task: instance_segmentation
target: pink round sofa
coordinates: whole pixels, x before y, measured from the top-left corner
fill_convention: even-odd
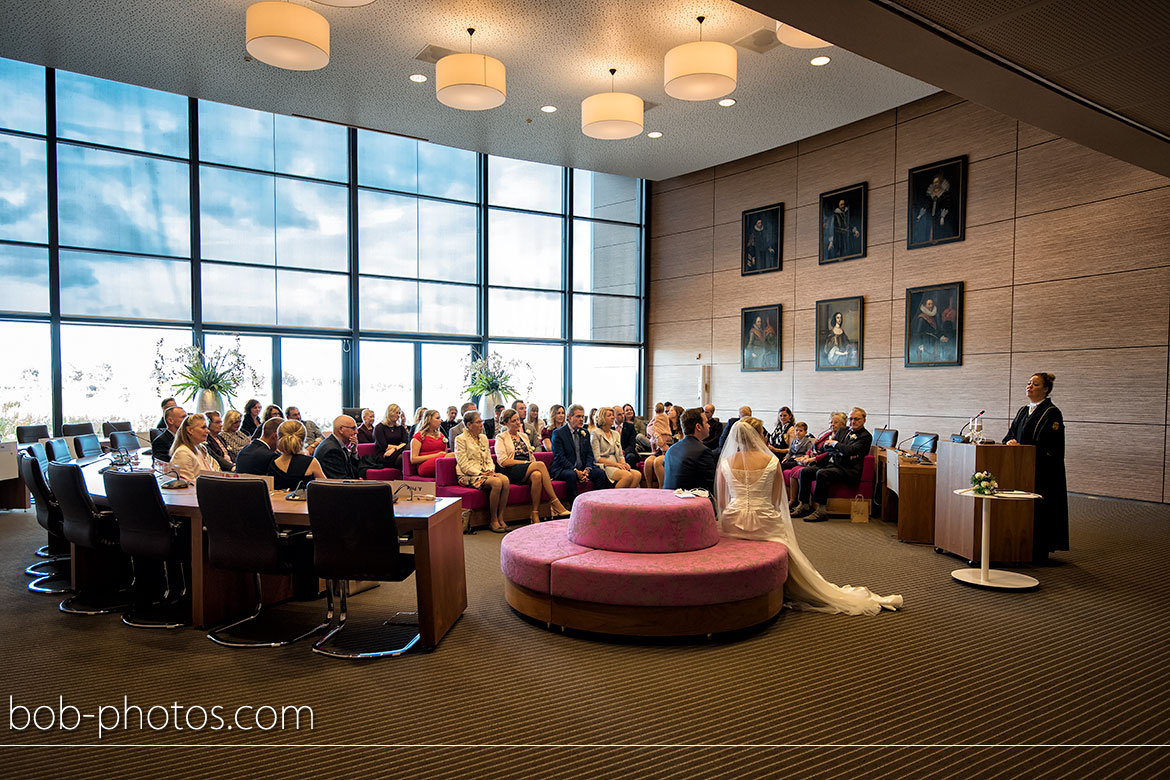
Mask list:
[[[776,615],[781,609],[787,572],[787,548],[781,543],[732,539],[718,536],[713,506],[705,499],[684,499],[662,490],[638,489],[597,491],[578,496],[569,519],[528,526],[513,531],[501,541],[501,560],[507,602],[518,612],[548,624],[601,633],[644,636],[682,636],[723,632],[756,625]]]

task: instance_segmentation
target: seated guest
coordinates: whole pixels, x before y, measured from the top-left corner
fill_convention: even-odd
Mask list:
[[[501,416],[502,429],[494,444],[499,473],[508,479],[510,484],[530,484],[532,505],[531,523],[540,523],[539,507],[542,497],[549,502],[554,516],[564,516],[570,514],[561,504],[552,487],[550,475],[544,463],[535,459],[533,449],[529,439],[522,427],[522,418],[517,409],[506,409]]]
[[[536,451],[539,447],[539,428],[528,422],[527,417],[528,410],[525,401],[518,399],[513,402],[511,409],[515,411],[519,418],[522,432],[529,438],[529,445],[532,451]],[[501,423],[504,427],[497,432],[502,435],[506,426],[501,414]]]
[[[466,426],[462,419],[469,411],[477,410],[476,404],[469,402],[463,404],[460,410],[460,421],[454,426],[450,430],[448,434],[448,451],[453,451],[455,439],[464,432]]]
[[[528,404],[525,429],[527,431],[530,425],[536,432],[536,437],[533,443],[534,448],[539,449],[541,445],[541,431],[547,424],[539,415],[539,407],[535,404]]]
[[[586,432],[591,436],[596,427],[597,407],[591,408],[586,419]]]
[[[494,409],[494,419],[490,420],[484,421],[484,433],[490,439],[495,439],[498,431],[502,431],[502,426],[500,422],[500,416],[506,408],[504,405],[496,405]]]
[[[205,444],[208,451],[219,467],[220,471],[232,471],[234,467],[234,462],[225,443],[220,436],[223,428],[223,421],[219,411],[211,410],[206,413],[206,418],[208,433]]]
[[[166,462],[170,460],[172,446],[176,439],[177,432],[186,414],[182,408],[177,406],[169,407],[164,415],[165,429],[152,442],[151,447],[153,460]]]
[[[356,455],[357,433],[357,422],[349,415],[340,415],[334,419],[332,433],[323,440],[317,447],[314,454],[326,477],[330,479],[355,479],[359,478],[358,459]]]
[[[293,490],[297,489],[315,478],[324,478],[324,471],[318,462],[310,455],[304,453],[307,434],[301,421],[289,419],[283,422],[278,429],[278,438],[276,447],[277,457],[270,461],[267,474],[274,478],[274,488],[278,490]]]
[[[672,441],[675,442],[681,441],[684,435],[682,431],[680,418],[683,411],[683,407],[672,405],[666,409],[667,418],[670,424],[670,430]]]
[[[173,397],[169,397],[162,400],[161,405],[162,413],[163,415],[155,428],[160,430],[167,427],[165,417],[167,410],[177,405],[176,399]]]
[[[270,404],[265,407],[262,417],[262,422],[266,422],[271,419],[284,419],[284,414],[280,407],[274,404]],[[256,432],[252,432],[254,438],[260,435]]]
[[[230,457],[234,462],[239,452],[251,442],[251,437],[241,430],[243,415],[235,409],[229,409],[223,417],[223,430],[219,433],[219,437],[225,445]]]
[[[715,415],[715,408],[713,404],[706,404],[703,408],[707,416],[709,432],[707,436],[704,440],[704,445],[713,450],[718,449],[724,425]]]
[[[454,406],[448,406],[446,411],[447,418],[443,420],[440,426],[442,434],[449,439],[451,430],[458,425],[458,409]]]
[[[410,433],[405,424],[405,414],[398,405],[393,403],[388,405],[383,419],[374,428],[376,451],[380,456],[384,467],[401,469],[403,453],[410,443]]]
[[[460,485],[483,490],[488,493],[490,528],[494,533],[504,533],[508,530],[503,512],[506,508],[510,484],[507,477],[497,472],[492,459],[487,437],[483,432],[482,416],[473,409],[464,414],[464,432],[459,435],[455,445],[456,471]]]
[[[243,419],[240,430],[251,439],[254,435],[256,430],[262,425],[262,421],[259,416],[261,405],[259,401],[255,399],[249,399],[244,406]]]
[[[205,416],[196,412],[183,418],[175,434],[170,453],[170,465],[180,479],[192,481],[203,471],[219,472],[221,470],[204,445],[208,434]]]
[[[767,438],[767,444],[771,452],[779,459],[783,460],[787,453],[795,420],[790,407],[784,406],[779,409],[775,428]]]
[[[781,467],[787,478],[787,471],[799,465],[798,460],[809,453],[813,444],[813,438],[809,436],[807,423],[801,421],[795,423],[793,427],[793,435],[786,453],[781,462]]]
[[[591,444],[594,463],[602,468],[608,480],[617,488],[634,488],[639,486],[642,475],[628,464],[621,446],[620,434],[613,428],[615,413],[613,407],[602,407],[597,413],[594,429],[591,435]]]
[[[624,406],[614,406],[614,427],[618,433],[625,461],[634,467],[639,459],[637,453],[637,437],[636,428],[632,422],[626,422]]]
[[[750,406],[745,405],[740,407],[739,412],[739,417],[733,420],[728,420],[725,425],[719,441],[718,448],[721,452],[729,433],[735,422],[739,419],[753,416]]]
[[[409,427],[411,436],[412,435],[420,431],[420,427],[425,419],[427,409],[424,405],[417,408]]]
[[[682,428],[685,435],[683,439],[668,450],[664,458],[665,463],[662,487],[669,490],[701,488],[707,490],[710,497],[714,498],[714,487],[716,460],[714,452],[703,443],[709,434],[709,427],[706,420],[706,414],[701,408],[687,409],[682,415]]]
[[[433,479],[435,474],[438,459],[445,456],[447,452],[447,442],[441,431],[440,416],[437,410],[424,411],[424,417],[419,431],[414,434],[410,441],[410,458],[416,474]]]
[[[799,495],[799,484],[800,472],[804,467],[813,466],[820,460],[827,458],[827,442],[843,436],[846,426],[847,415],[842,412],[831,412],[830,417],[830,428],[813,440],[803,456],[796,458],[796,466],[788,469],[784,472],[784,476],[788,481],[788,490],[790,501],[790,506],[793,510],[800,504]]]
[[[541,431],[540,435],[543,451],[552,452],[552,445],[551,440],[554,433],[557,429],[564,425],[565,419],[565,410],[562,405],[556,404],[551,407],[550,412],[550,419],[548,423]]]
[[[594,463],[592,445],[584,429],[585,415],[583,407],[578,404],[573,404],[568,409],[567,422],[555,431],[552,436],[553,466],[550,472],[554,479],[565,481],[569,498],[576,498],[578,484],[590,481],[595,489],[610,488],[610,483],[603,470]]]
[[[625,421],[630,423],[634,426],[635,432],[635,450],[642,452],[649,451],[650,447],[649,440],[647,433],[647,424],[646,420],[637,416],[634,408],[630,403],[623,406],[623,414]]]
[[[273,418],[262,424],[259,430],[261,435],[254,440],[236,456],[236,473],[260,475],[267,475],[269,463],[278,456],[275,450],[278,438],[278,430],[283,421],[279,418]]]
[[[826,504],[831,485],[837,483],[855,483],[860,480],[864,459],[870,452],[872,444],[872,434],[865,428],[866,414],[862,408],[854,407],[848,418],[849,430],[844,436],[826,441],[826,459],[811,467],[803,468],[800,475],[800,496],[802,503],[793,516],[805,516],[805,522],[820,522],[828,519]],[[812,483],[815,479],[816,489],[812,493]],[[812,504],[808,504],[810,493]]]
[[[356,438],[356,443],[376,443],[374,429],[376,414],[370,409],[363,408],[361,412],[362,423],[357,427]]]
[[[661,487],[664,479],[664,464],[663,457],[673,441],[669,417],[664,404],[660,403],[655,406],[656,414],[647,427],[650,454],[645,460],[643,465],[647,486],[651,488]]]
[[[305,429],[306,434],[305,443],[305,452],[311,454],[319,442],[324,439],[324,435],[320,430],[316,423],[310,420],[303,420],[300,412],[298,408],[294,406],[288,406],[285,411],[285,418],[288,420],[295,420],[301,422]]]

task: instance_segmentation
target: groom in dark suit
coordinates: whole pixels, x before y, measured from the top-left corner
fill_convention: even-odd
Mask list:
[[[709,434],[709,425],[706,414],[702,409],[695,408],[684,411],[681,420],[681,426],[685,435],[683,439],[669,448],[665,456],[663,488],[669,490],[702,488],[708,491],[709,495],[714,495],[714,485],[716,461],[714,452],[704,445],[704,440]]]
[[[608,488],[612,486],[603,470],[595,465],[591,441],[584,429],[585,414],[582,406],[573,403],[567,411],[566,424],[557,429],[552,436],[553,464],[549,470],[552,477],[565,482],[569,499],[575,498],[579,483],[591,482],[594,489]]]

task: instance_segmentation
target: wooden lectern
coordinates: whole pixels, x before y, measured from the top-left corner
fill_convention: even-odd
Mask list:
[[[939,441],[937,455],[937,476],[935,494],[935,520],[934,543],[937,549],[956,554],[970,561],[977,561],[980,557],[982,517],[977,502],[954,494],[953,490],[970,487],[970,475],[984,470],[995,476],[1000,489],[1033,492],[1035,476],[1035,447],[1027,445],[974,444]],[[990,554],[992,561],[1011,563],[1031,562],[1033,558],[1033,501],[998,501],[992,503]]]

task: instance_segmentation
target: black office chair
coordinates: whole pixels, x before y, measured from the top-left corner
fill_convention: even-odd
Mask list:
[[[52,462],[67,462],[72,461],[73,457],[66,440],[62,438],[51,439],[44,443],[48,458]]]
[[[63,518],[61,508],[49,489],[39,464],[34,456],[22,451],[18,453],[18,469],[22,479],[32,495],[37,521],[47,531],[50,543],[42,548],[46,559],[26,567],[25,573],[35,578],[26,585],[30,591],[51,594],[70,593],[70,557],[67,552],[68,544],[63,535]],[[49,555],[52,548],[67,551],[62,555]]]
[[[327,580],[328,603],[327,618],[332,624],[329,632],[314,644],[312,651],[332,657],[354,659],[402,655],[416,645],[420,638],[417,629],[406,643],[396,649],[347,652],[325,647],[346,625],[348,581],[403,581],[414,572],[414,555],[400,552],[397,525],[394,517],[392,487],[384,482],[334,482],[312,481],[308,487],[308,511],[313,536],[314,564],[318,576]],[[333,623],[335,591],[340,593],[339,611]],[[412,623],[417,627],[417,613]]]
[[[125,597],[130,578],[128,562],[119,548],[118,540],[119,530],[113,511],[97,510],[90,497],[80,467],[72,463],[50,462],[49,467],[49,486],[60,505],[63,516],[63,535],[73,545],[91,550],[94,558],[90,567],[92,576],[104,578],[103,586],[81,591],[59,604],[59,610],[66,613],[88,615],[108,614],[122,611],[128,606]]]
[[[95,432],[92,423],[88,422],[80,423],[62,424],[62,435],[65,437],[75,437],[87,434],[94,434]]]
[[[47,481],[47,472],[50,459],[43,443],[37,442],[25,447],[25,451],[32,455],[37,462],[46,481]]]
[[[909,450],[916,453],[936,453],[939,436],[937,433],[922,432],[916,432],[910,443]]]
[[[140,440],[134,431],[113,431],[110,435],[110,444],[111,450],[116,451],[122,450],[129,451],[138,450],[142,445]]]
[[[132,431],[134,426],[128,421],[107,421],[102,424],[102,435],[109,438],[112,433],[116,431]]]
[[[17,438],[17,442],[23,444],[29,444],[39,442],[40,440],[49,438],[49,431],[47,425],[25,425],[21,426],[17,426],[16,432]]]
[[[100,455],[104,452],[99,438],[94,432],[74,437],[74,451],[79,458]]]
[[[320,624],[308,631],[292,638],[272,641],[248,641],[225,638],[226,632],[257,619],[264,610],[260,574],[291,574],[299,561],[310,557],[308,530],[293,533],[281,531],[276,524],[266,481],[259,479],[236,478],[204,475],[196,479],[196,493],[203,520],[209,563],[218,568],[254,573],[257,605],[250,616],[213,629],[207,636],[212,642],[229,647],[280,647],[304,639],[328,628],[329,622]]]
[[[107,499],[118,520],[120,547],[130,557],[134,570],[134,587],[137,605],[123,615],[122,622],[131,627],[172,629],[189,625],[190,617],[185,561],[190,558],[190,535],[184,532],[184,524],[169,517],[156,477],[151,473],[107,471],[103,476]],[[161,594],[146,581],[152,567],[146,564],[153,561],[161,562]],[[174,583],[171,570],[172,562],[178,570],[178,584]]]
[[[342,414],[352,417],[360,424],[362,420],[362,407],[357,407],[353,408],[342,408]]]
[[[873,446],[881,448],[888,448],[893,447],[898,443],[898,429],[876,428],[873,433]]]

